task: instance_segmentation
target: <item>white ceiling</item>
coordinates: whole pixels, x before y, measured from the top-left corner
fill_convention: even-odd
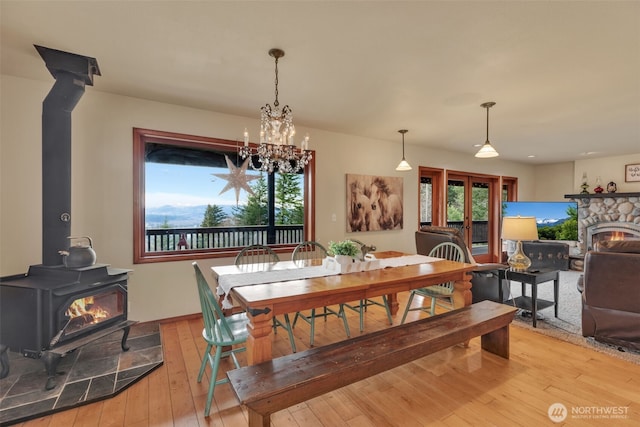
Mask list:
[[[274,62],[266,52],[276,46],[287,53],[279,62],[279,102],[293,107],[295,124],[400,143],[398,129],[407,128],[406,145],[422,145],[473,154],[486,137],[486,112],[479,104],[490,100],[498,103],[490,111],[490,140],[504,159],[535,163],[552,163],[582,158],[640,153],[640,1],[492,1],[306,1],[284,2],[260,1],[0,1],[2,74],[53,81],[33,44],[97,58],[102,75],[95,77],[94,90],[256,118],[257,124],[260,106],[274,101]]]

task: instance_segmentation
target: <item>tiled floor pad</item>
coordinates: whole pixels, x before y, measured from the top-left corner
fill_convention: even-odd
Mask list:
[[[0,426],[8,425],[110,397],[115,395],[162,364],[163,354],[159,324],[155,323],[146,323],[132,325],[127,342],[130,349],[123,353],[121,346],[122,333],[114,333],[84,346],[68,354],[61,359],[57,369],[59,374],[56,378],[56,386],[51,390],[46,390],[47,375],[43,361],[22,356],[18,353],[8,351],[10,371],[8,376],[0,381]]]

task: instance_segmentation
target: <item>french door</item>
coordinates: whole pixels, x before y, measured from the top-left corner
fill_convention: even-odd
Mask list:
[[[462,232],[466,244],[477,262],[495,262],[499,253],[499,241],[498,237],[500,192],[499,177],[480,175],[474,175],[457,172],[447,173],[446,226],[458,228]]]

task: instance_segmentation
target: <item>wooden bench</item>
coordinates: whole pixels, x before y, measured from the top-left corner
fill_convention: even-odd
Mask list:
[[[483,349],[509,359],[509,326],[517,311],[514,307],[489,301],[483,301],[455,311],[393,327],[332,344],[288,355],[258,364],[228,371],[227,376],[240,402],[247,407],[249,416],[249,427],[270,427],[270,414],[321,395],[460,343],[466,343],[472,338],[481,336],[481,345]]]

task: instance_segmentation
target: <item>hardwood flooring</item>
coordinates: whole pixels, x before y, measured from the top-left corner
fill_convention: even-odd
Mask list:
[[[581,426],[637,425],[640,421],[640,366],[518,327],[511,326],[511,358],[507,360],[480,350],[480,338],[473,339],[468,348],[456,346],[274,414],[271,421],[274,427],[355,426],[531,426],[554,425]],[[246,426],[246,415],[227,383],[217,387],[210,418],[203,418],[208,379],[198,384],[196,379],[204,346],[201,336],[202,320],[197,315],[163,322],[162,329],[165,364],[114,398],[25,422],[22,426],[78,427],[83,426]],[[340,319],[334,318],[316,321],[316,346],[346,338]],[[371,306],[366,315],[366,332],[388,327],[383,309]],[[567,419],[555,425],[547,414],[551,404],[562,403],[567,409]],[[290,353],[286,332],[281,330],[274,337],[274,352],[280,355]],[[299,350],[305,349],[309,341],[309,328],[305,323],[296,325],[295,334]],[[358,333],[357,313],[349,313],[351,333]],[[408,295],[400,295],[402,309]],[[231,364],[225,362],[220,369],[228,369]],[[409,314],[416,318],[418,312]],[[394,320],[399,322],[401,313]]]

